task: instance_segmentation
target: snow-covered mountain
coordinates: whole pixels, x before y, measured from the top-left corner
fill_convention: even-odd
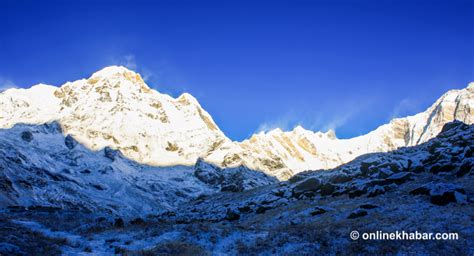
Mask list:
[[[312,132],[299,126],[291,131],[276,130],[258,133],[241,142],[232,141],[220,130],[211,117],[190,94],[184,94],[175,99],[149,88],[138,74],[123,67],[108,67],[94,74],[90,78],[67,83],[61,86],[36,85],[29,89],[11,89],[0,93],[0,220],[0,236],[5,237],[0,246],[0,254],[25,254],[53,245],[64,254],[168,254],[174,252],[184,254],[247,254],[251,253],[276,254],[303,254],[359,251],[361,247],[347,238],[351,228],[360,231],[399,230],[420,225],[430,232],[456,231],[461,239],[448,244],[451,251],[459,252],[472,245],[472,233],[473,191],[474,82],[464,89],[449,91],[424,112],[408,117],[395,119],[365,135],[349,139],[338,139],[334,132]],[[438,244],[430,243],[388,247],[378,241],[373,241],[368,252],[381,251],[426,254],[427,249],[439,248]],[[275,177],[290,180],[279,183]]]
[[[471,125],[474,121],[474,83],[470,83],[467,88],[460,90],[451,90],[446,93],[425,111],[416,115],[403,118],[397,118],[369,133],[361,136],[349,139],[338,139],[332,130],[325,133],[306,130],[300,126],[291,131],[285,132],[280,129],[276,129],[266,133],[255,134],[251,138],[240,143],[234,148],[223,148],[222,152],[216,151],[208,158],[215,162],[221,158],[225,159],[219,163],[224,166],[243,164],[257,170],[263,170],[282,179],[286,179],[299,172],[306,170],[329,169],[350,161],[363,154],[378,152],[385,152],[407,146],[414,146],[427,141],[437,135],[445,124],[454,120],[458,120]]]
[[[309,131],[299,127],[287,132],[278,129],[265,133],[259,133],[242,142],[234,142],[227,138],[210,116],[200,105],[194,97],[186,93],[176,99],[149,88],[138,74],[123,67],[111,66],[95,73],[89,78],[67,83],[59,87],[44,85],[38,85],[28,89],[10,89],[0,94],[0,128],[10,128],[17,123],[38,124],[56,121],[60,124],[64,135],[69,135],[89,149],[100,150],[106,147],[119,150],[124,156],[139,163],[157,166],[194,165],[199,158],[222,167],[236,167],[241,165],[273,175],[281,179],[286,179],[301,171],[332,168],[367,153],[389,151],[400,147],[417,145],[437,135],[445,123],[455,120],[459,120],[467,124],[472,124],[474,119],[474,82],[462,90],[451,90],[445,94],[424,112],[410,117],[394,119],[390,122],[365,135],[350,139],[338,139],[332,131],[326,133]]]
[[[159,166],[194,165],[198,157],[213,149],[223,142],[229,140],[219,129],[211,117],[199,104],[195,98],[186,93],[175,99],[151,89],[145,84],[140,75],[123,67],[112,66],[95,73],[90,78],[67,83],[58,88],[53,86],[41,85],[35,86],[30,89],[12,89],[0,94],[0,128],[9,128],[18,123],[39,124],[55,121],[59,122],[64,133],[72,136],[82,144],[93,150],[99,150],[107,146],[121,151],[126,157],[141,163]]]

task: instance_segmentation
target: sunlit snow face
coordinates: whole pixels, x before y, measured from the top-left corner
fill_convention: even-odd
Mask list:
[[[338,139],[332,130],[324,133],[309,131],[300,126],[287,132],[277,128],[269,132],[261,132],[242,142],[233,142],[224,135],[212,118],[192,95],[185,93],[176,98],[158,92],[149,88],[138,74],[123,67],[112,66],[94,73],[90,78],[67,83],[59,88],[45,85],[39,85],[27,90],[12,89],[1,94],[0,101],[2,105],[0,126],[10,127],[17,123],[26,123],[39,124],[51,121],[59,121],[65,134],[69,134],[89,149],[98,150],[108,147],[120,150],[125,156],[138,162],[157,166],[184,165],[193,165],[199,157],[221,166],[234,167],[242,165],[272,174],[284,179],[295,173],[310,169],[329,169],[349,161],[362,154],[392,150],[399,147],[417,145],[437,135],[444,124],[455,118],[472,124],[473,95],[472,84],[464,90],[454,90],[445,94],[431,107],[418,115],[394,120],[365,135],[349,139]]]

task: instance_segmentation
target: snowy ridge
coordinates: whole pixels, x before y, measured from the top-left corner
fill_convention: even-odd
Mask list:
[[[57,87],[42,84],[38,84],[28,89],[20,89],[12,88],[0,93],[0,128],[9,128],[18,123],[39,124],[45,123],[57,119],[57,114],[59,111],[59,100],[53,95]]]
[[[239,164],[244,164],[254,169],[263,170],[282,179],[286,179],[299,172],[307,170],[330,169],[350,161],[361,155],[369,153],[390,151],[402,147],[418,145],[435,137],[446,123],[456,120],[469,124],[474,123],[474,83],[470,83],[467,88],[460,90],[451,90],[446,93],[425,111],[416,115],[403,118],[397,118],[388,123],[365,135],[349,139],[338,139],[332,130],[325,133],[308,131],[298,125],[293,131],[285,132],[278,128],[267,133],[261,133],[254,135],[249,139],[238,144],[238,149],[233,148],[231,153],[226,153],[221,164],[225,166]],[[217,162],[225,153],[216,151],[217,157],[209,157]]]
[[[365,135],[350,139],[338,139],[332,130],[326,133],[309,131],[299,127],[287,132],[278,129],[265,133],[256,134],[242,142],[234,142],[227,138],[210,116],[190,94],[184,93],[176,99],[149,88],[138,74],[123,67],[111,66],[94,73],[90,78],[67,83],[58,88],[45,85],[38,85],[28,89],[10,89],[0,94],[0,128],[10,128],[17,123],[36,124],[58,121],[65,135],[70,135],[91,150],[100,150],[106,147],[119,150],[124,156],[139,163],[157,166],[194,165],[199,158],[222,167],[237,167],[242,165],[254,170],[259,170],[282,179],[287,179],[296,173],[306,170],[329,169],[347,162],[363,154],[377,152],[384,152],[407,146],[414,146],[433,138],[439,133],[443,125],[454,120],[459,120],[467,124],[473,124],[474,104],[473,83],[463,90],[451,90],[445,94],[424,112],[410,117],[394,119],[390,122]]]

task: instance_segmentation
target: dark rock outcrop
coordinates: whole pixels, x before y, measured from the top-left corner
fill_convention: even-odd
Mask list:
[[[226,214],[225,219],[231,221],[239,220],[240,218],[240,214],[236,211],[229,208],[228,207]]]
[[[320,188],[321,184],[321,180],[317,178],[312,177],[304,180],[295,185],[293,189],[293,195],[296,197],[306,192],[314,192],[318,190]]]
[[[219,167],[213,165],[205,162],[201,159],[198,159],[195,165],[195,169],[194,174],[198,179],[205,183],[212,185],[216,185],[221,184],[224,178]]]
[[[78,143],[71,135],[67,135],[65,138],[65,144],[67,148],[71,150],[71,149],[75,148],[75,147]]]
[[[122,218],[117,218],[116,220],[115,218],[114,225],[113,223],[114,227],[119,228],[123,228],[124,226],[124,222]]]
[[[400,173],[396,173],[388,177],[387,178],[388,181],[395,183],[398,185],[405,183],[407,181],[412,179],[412,174],[408,172],[398,172]]]
[[[430,202],[435,205],[444,206],[450,203],[467,203],[467,198],[465,190],[461,187],[457,185],[449,183],[429,183],[414,189],[410,191],[410,195],[426,195],[430,197]]]
[[[109,147],[105,147],[104,150],[104,156],[109,159],[113,161],[114,161],[118,154],[118,151],[113,149]]]
[[[353,219],[363,217],[369,214],[368,213],[366,210],[357,209],[355,210],[349,214],[348,219]]]
[[[33,139],[34,138],[32,133],[29,131],[23,131],[21,134],[21,136],[22,140],[23,140],[27,142],[31,142]]]

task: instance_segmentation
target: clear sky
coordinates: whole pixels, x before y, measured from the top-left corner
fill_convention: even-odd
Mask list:
[[[83,78],[108,65],[125,65],[143,74],[150,86],[161,92],[177,96],[185,91],[194,95],[231,139],[242,140],[258,130],[276,128],[290,129],[299,124],[308,129],[317,130],[335,129],[338,137],[346,138],[366,133],[396,116],[403,116],[423,111],[448,89],[463,88],[474,79],[474,0],[418,1],[351,0],[343,1],[171,1],[40,1],[0,0],[0,86],[29,87],[40,82],[59,86],[67,81]]]

